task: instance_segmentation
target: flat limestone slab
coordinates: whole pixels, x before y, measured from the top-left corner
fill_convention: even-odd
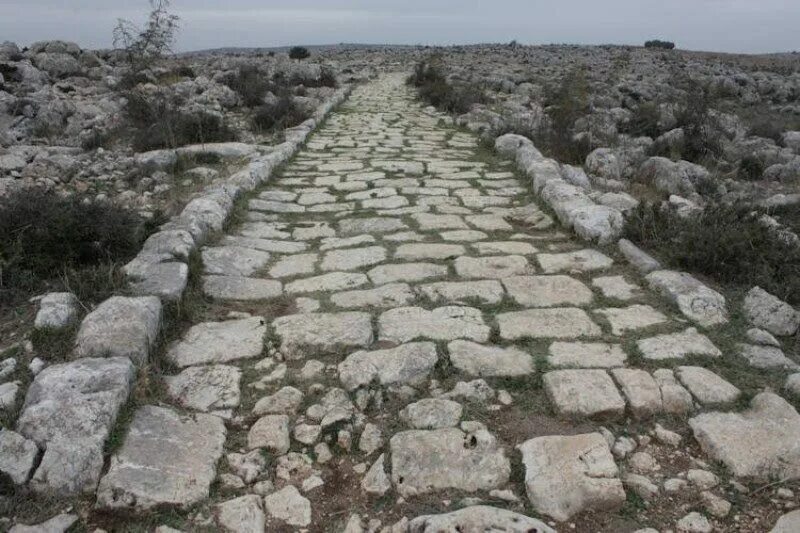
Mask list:
[[[461,371],[471,375],[481,377],[512,376],[524,376],[535,372],[535,365],[531,355],[516,347],[487,346],[464,340],[456,340],[448,343],[448,351],[450,360],[454,367]]]
[[[360,386],[368,385],[375,380],[382,385],[403,384],[416,384],[425,379],[433,369],[438,359],[435,345],[430,342],[407,343],[395,348],[371,351],[358,351],[348,356],[343,362],[338,365],[339,377],[345,389],[352,391]]]
[[[127,357],[138,364],[146,363],[157,338],[160,327],[162,308],[159,298],[152,296],[138,297],[134,298],[115,296],[103,302],[84,318],[77,334],[73,353],[75,357]]]
[[[426,310],[420,307],[405,307],[392,309],[381,314],[378,320],[379,332],[379,338],[386,341],[402,343],[419,338],[446,341],[462,338],[484,343],[489,339],[490,328],[485,325],[481,312],[476,308],[457,306],[446,306],[430,310]]]
[[[791,480],[800,478],[800,416],[790,404],[776,394],[764,392],[753,398],[750,409],[739,413],[710,412],[699,415],[689,420],[689,424],[702,448],[712,458],[725,464],[735,476],[752,478],[762,481],[774,479]]]
[[[167,407],[145,406],[137,410],[122,447],[112,458],[108,473],[101,479],[97,493],[97,504],[99,508],[114,509],[123,508],[144,510],[163,505],[185,508],[209,498],[210,487],[216,476],[216,464],[222,455],[226,432],[223,421],[216,416],[204,414],[182,416]]]
[[[498,280],[480,280],[476,281],[450,282],[438,282],[421,285],[418,289],[423,296],[436,303],[467,303],[472,300],[488,304],[499,303],[503,298],[505,291]]]
[[[701,355],[713,357],[720,357],[722,353],[706,336],[701,334],[694,328],[690,328],[682,332],[660,335],[637,341],[637,345],[644,358],[652,360],[675,359],[680,359],[690,355]]]
[[[600,327],[592,321],[584,310],[575,308],[550,308],[546,309],[533,309],[522,311],[504,313],[497,316],[497,322],[499,326],[501,339],[514,340],[522,338],[541,338],[574,339],[582,337],[596,337],[602,334]]]
[[[549,354],[547,358],[549,365],[559,368],[611,368],[624,366],[627,356],[621,345],[617,344],[577,342],[559,342],[551,343],[549,350]]]
[[[687,273],[664,270],[650,272],[645,278],[652,289],[658,291],[675,303],[683,314],[690,319],[705,327],[720,325],[728,321],[728,316],[725,297],[708,287]]]
[[[378,266],[370,270],[368,273],[369,278],[377,285],[399,282],[416,282],[436,278],[442,278],[448,276],[448,270],[447,266],[430,263],[405,263],[403,264],[387,264]]]
[[[558,370],[549,372],[544,375],[544,388],[559,415],[571,417],[615,416],[624,414],[625,402],[610,376],[603,370]]]
[[[613,265],[613,260],[600,252],[592,249],[585,249],[579,251],[553,254],[541,253],[537,255],[537,259],[542,268],[545,273],[574,272],[589,272],[607,269]]]
[[[568,305],[577,306],[590,304],[593,299],[593,292],[580,281],[565,275],[556,275],[552,276],[514,276],[501,279],[510,297],[520,305],[531,307],[547,307]]]
[[[210,274],[234,276],[249,276],[261,269],[268,263],[270,256],[268,252],[236,246],[206,247],[201,252],[205,273]]]
[[[172,363],[181,368],[194,365],[225,362],[256,357],[262,353],[263,347],[263,339],[268,327],[260,316],[243,319],[220,322],[211,322],[201,323],[191,327],[181,340],[174,343],[165,355]]]
[[[409,285],[404,283],[395,283],[380,286],[374,289],[369,289],[346,291],[336,293],[331,295],[330,299],[333,304],[342,308],[358,308],[365,307],[388,308],[398,307],[406,305],[412,302],[416,297],[413,291]]]
[[[556,533],[554,530],[541,521],[509,510],[482,505],[475,505],[447,513],[436,515],[425,515],[412,519],[409,525],[411,533],[466,532],[542,533]]]
[[[233,408],[238,406],[240,401],[240,391],[241,371],[238,367],[226,365],[212,365],[187,368],[178,375],[165,377],[167,392],[175,401],[186,407],[204,412]]]
[[[232,276],[207,275],[203,277],[203,289],[205,294],[213,298],[225,300],[252,301],[273,299],[283,294],[282,285],[279,281],[263,279]]]
[[[339,348],[366,348],[373,342],[373,335],[371,315],[363,312],[343,312],[339,313],[313,313],[289,315],[275,319],[272,324],[273,331],[281,338],[281,351],[286,359],[302,359],[308,354],[333,350]]]
[[[618,470],[606,440],[599,432],[572,436],[548,436],[531,439],[519,446],[525,471],[525,484],[528,497],[535,510],[559,521],[566,521],[583,511],[606,511],[616,509],[626,501],[626,494],[618,475]]]
[[[502,279],[511,276],[521,275],[529,273],[531,268],[526,258],[522,256],[515,256],[494,256],[472,257],[463,256],[456,259],[454,265],[457,274],[463,278]]]
[[[738,388],[708,369],[700,367],[682,366],[675,369],[675,375],[681,383],[697,400],[701,404],[705,406],[715,406],[733,403],[740,396],[741,392]]]
[[[434,430],[408,430],[396,434],[390,439],[392,480],[399,494],[405,497],[441,490],[456,489],[471,492],[501,487],[508,481],[510,474],[510,462],[506,457],[503,449],[498,447],[496,440],[488,431],[482,430],[469,434],[454,427]]]

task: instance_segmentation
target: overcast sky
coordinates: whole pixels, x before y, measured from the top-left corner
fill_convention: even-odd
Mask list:
[[[278,46],[298,44],[328,44],[344,42],[408,44],[452,44],[517,41],[527,44],[564,43],[593,44],[640,44],[651,37],[672,40],[685,49],[755,53],[800,50],[800,0],[345,0],[173,0],[171,9],[183,19],[177,49],[183,51],[230,46]],[[77,42],[85,48],[110,47],[112,29],[118,16],[141,22],[148,11],[147,0],[0,0],[0,40],[11,40],[23,45],[42,39],[63,39]]]

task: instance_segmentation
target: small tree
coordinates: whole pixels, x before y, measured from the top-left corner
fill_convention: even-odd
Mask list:
[[[113,44],[115,48],[123,50],[133,71],[139,71],[149,67],[166,54],[171,52],[179,25],[179,16],[169,13],[170,0],[150,0],[151,11],[145,26],[141,27],[126,19],[118,19],[118,23],[113,32]]]
[[[665,41],[656,39],[654,40],[650,40],[645,42],[645,48],[649,48],[662,49],[670,50],[675,48],[675,42]]]
[[[310,57],[310,53],[308,49],[304,47],[299,46],[295,46],[290,49],[289,53],[289,57],[292,59],[302,60]]]

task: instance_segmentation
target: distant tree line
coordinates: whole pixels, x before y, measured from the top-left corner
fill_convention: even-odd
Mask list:
[[[654,40],[650,40],[645,42],[645,48],[649,48],[662,49],[670,50],[675,48],[675,42],[665,41],[656,39]]]

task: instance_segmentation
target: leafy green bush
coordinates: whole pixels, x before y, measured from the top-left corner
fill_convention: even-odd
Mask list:
[[[173,148],[190,144],[209,142],[219,142],[235,140],[236,136],[221,116],[201,110],[197,110],[190,112],[180,109],[175,100],[162,94],[151,95],[140,91],[132,91],[127,94],[127,102],[124,108],[124,113],[133,135],[133,148],[138,151],[144,151],[162,148]]]
[[[134,212],[112,203],[99,203],[78,195],[65,197],[37,188],[18,190],[0,200],[0,293],[14,293],[39,290],[45,282],[75,271],[91,272],[91,278],[102,277],[103,265],[124,261],[135,255],[148,230],[143,220]]]
[[[795,244],[786,241],[758,219],[762,214],[747,206],[714,205],[708,207],[696,217],[684,219],[671,210],[650,204],[643,204],[627,218],[625,230],[626,237],[657,255],[669,266],[706,275],[721,282],[748,289],[756,284],[794,305],[800,304],[800,248]]]
[[[308,49],[300,46],[296,46],[291,48],[289,52],[289,56],[291,59],[302,60],[307,58],[311,55]]]
[[[764,162],[758,157],[754,155],[748,155],[739,160],[738,177],[743,180],[754,181],[760,180],[762,178],[765,168]]]
[[[681,150],[681,158],[692,162],[699,163],[710,158],[718,157],[722,152],[721,141],[715,123],[710,114],[711,97],[709,91],[695,82],[688,81],[688,88],[686,97],[676,114],[677,126],[684,130],[684,141]]]
[[[537,133],[534,139],[535,144],[539,147],[549,156],[563,163],[576,164],[582,164],[592,149],[587,138],[575,139],[575,122],[589,112],[589,99],[590,89],[584,68],[579,67],[573,70],[563,77],[560,84],[549,88],[545,98],[547,117],[547,126]]]

